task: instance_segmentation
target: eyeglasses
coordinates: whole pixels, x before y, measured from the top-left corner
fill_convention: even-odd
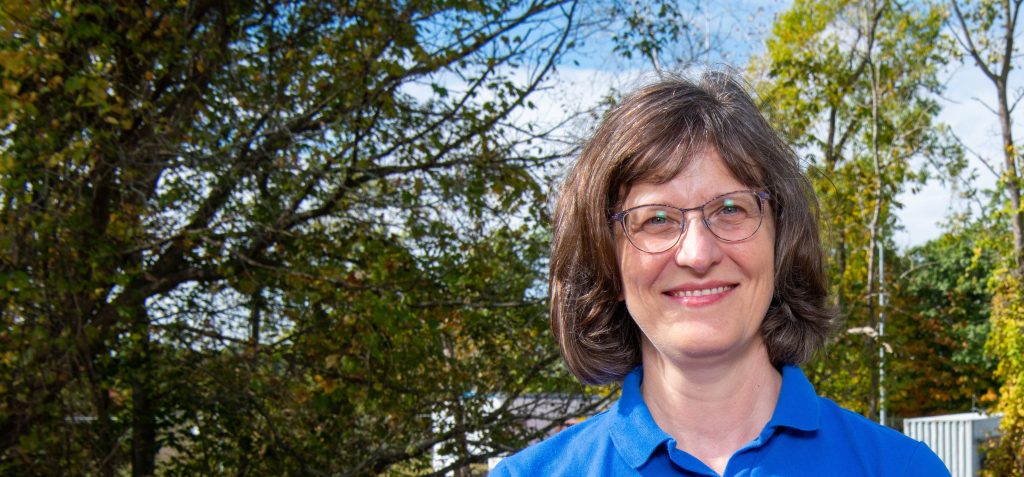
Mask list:
[[[742,190],[722,194],[697,207],[683,209],[661,204],[651,205],[641,205],[613,214],[610,220],[621,223],[625,235],[633,246],[646,253],[661,253],[675,246],[687,229],[686,214],[691,211],[700,210],[702,221],[711,233],[720,240],[726,242],[737,242],[752,237],[757,231],[762,223],[764,203],[769,197],[769,193],[765,191]]]

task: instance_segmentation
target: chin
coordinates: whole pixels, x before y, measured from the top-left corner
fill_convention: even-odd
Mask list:
[[[724,338],[729,334],[718,330],[711,330],[703,333],[690,333],[686,336],[677,336],[670,340],[661,340],[656,344],[652,343],[651,350],[661,356],[673,359],[688,360],[726,359],[745,355],[749,352],[763,347],[756,336],[745,338],[737,336],[730,338]]]

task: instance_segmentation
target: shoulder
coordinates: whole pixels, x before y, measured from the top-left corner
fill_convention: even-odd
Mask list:
[[[502,459],[490,475],[503,477],[543,475],[548,476],[571,475],[590,475],[588,469],[606,459],[615,458],[615,449],[608,431],[609,421],[609,411],[598,414],[565,429],[547,439],[532,445],[509,457]]]
[[[923,476],[948,476],[949,472],[945,465],[932,450],[923,443],[913,439],[895,430],[872,421],[857,413],[842,408],[829,399],[821,398],[821,433],[845,442],[846,452],[853,454],[859,461],[867,463],[877,471],[876,475]]]

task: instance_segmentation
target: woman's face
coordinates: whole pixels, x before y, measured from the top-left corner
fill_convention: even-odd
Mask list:
[[[725,243],[715,237],[702,222],[700,211],[688,212],[685,234],[673,248],[661,253],[649,254],[634,248],[617,226],[616,251],[623,288],[623,297],[630,314],[643,332],[642,359],[646,365],[651,359],[666,358],[678,363],[707,363],[738,358],[763,348],[759,328],[772,298],[774,273],[774,226],[768,199],[760,228],[751,238],[740,242]],[[710,147],[694,155],[690,164],[670,181],[660,184],[644,182],[631,185],[620,210],[646,204],[664,204],[682,208],[696,207],[721,194],[749,188],[731,174],[716,151]]]

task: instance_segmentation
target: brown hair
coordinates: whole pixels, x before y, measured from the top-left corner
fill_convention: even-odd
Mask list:
[[[760,329],[773,365],[806,363],[823,344],[834,327],[835,313],[827,303],[828,290],[819,227],[817,202],[809,181],[799,167],[797,155],[767,122],[739,80],[727,73],[714,71],[704,73],[697,82],[681,77],[666,77],[633,93],[607,113],[562,182],[554,213],[550,282],[551,325],[569,369],[584,383],[600,384],[619,380],[640,362],[640,332],[620,298],[621,281],[614,251],[614,234],[610,218],[631,184],[643,181],[666,182],[687,166],[693,153],[703,148],[714,147],[734,176],[747,186],[768,191],[776,230],[774,295]]]

